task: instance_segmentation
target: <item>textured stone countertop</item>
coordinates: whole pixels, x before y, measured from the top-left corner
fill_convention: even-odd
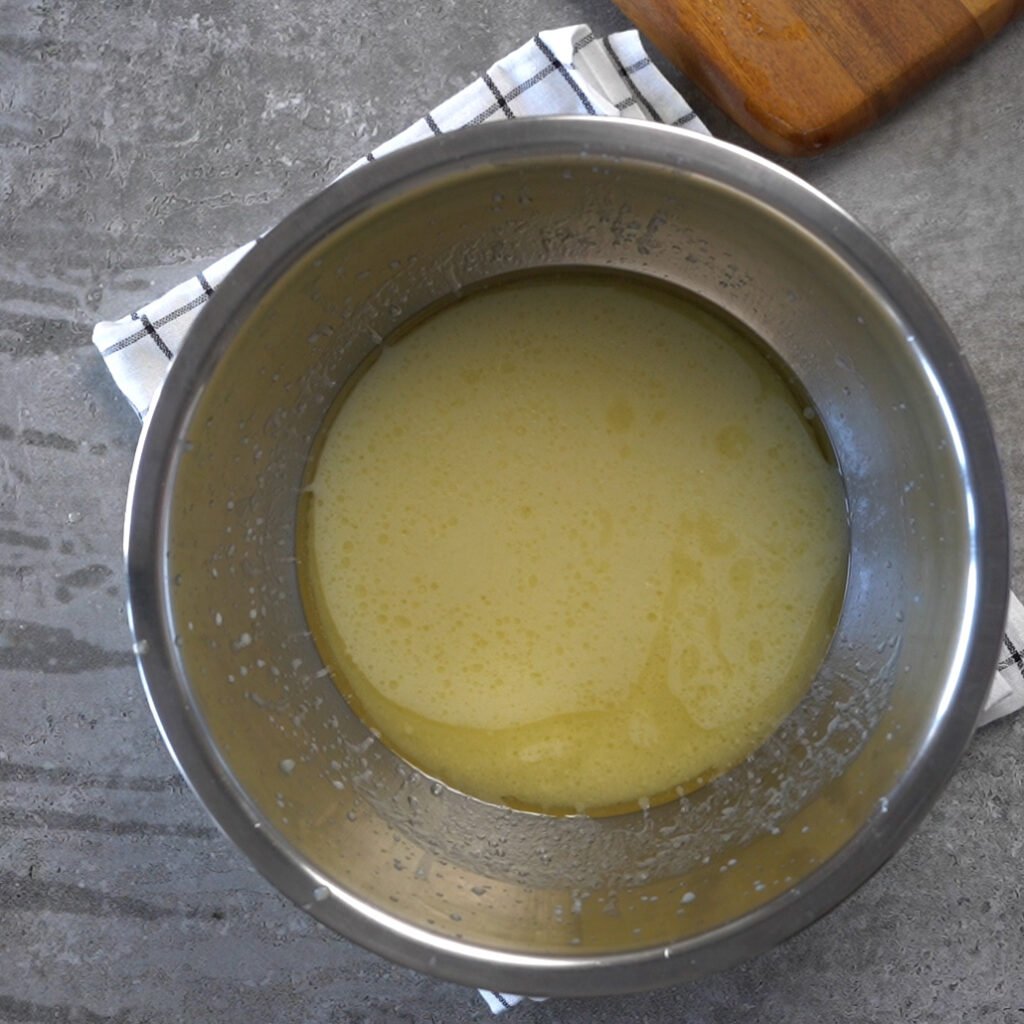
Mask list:
[[[484,1021],[489,1015],[475,993],[404,970],[331,935],[270,888],[219,833],[177,774],[152,721],[133,663],[125,617],[121,546],[123,504],[139,423],[110,380],[88,337],[95,319],[119,316],[266,227],[364,153],[541,28],[587,20],[599,33],[625,27],[621,14],[599,0],[423,3],[207,0],[5,0],[0,31],[0,876],[0,1022],[287,1022]],[[716,977],[648,995],[522,1006],[511,1015],[529,1021],[661,1022],[1024,1021],[1024,715],[978,733],[944,796],[896,858],[844,905],[779,949]],[[1005,462],[1013,526],[1024,526],[1024,285],[1024,20],[872,131],[819,159],[789,165],[872,228],[920,278],[957,333],[987,398]],[[743,136],[690,92],[714,132],[741,143]],[[1024,586],[1019,556],[1014,563],[1014,586]]]

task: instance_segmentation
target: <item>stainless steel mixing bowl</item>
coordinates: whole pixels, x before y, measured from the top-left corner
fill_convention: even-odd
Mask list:
[[[178,765],[223,829],[279,889],[336,931],[402,963],[468,984],[543,995],[608,993],[663,985],[726,967],[789,936],[846,897],[891,855],[941,790],[969,738],[996,662],[1007,597],[1007,525],[999,465],[979,393],[937,311],[901,267],[848,216],[798,179],[744,151],[674,129],[597,118],[490,125],[422,143],[351,174],[294,213],[259,242],[213,297],[174,364],[144,431],[131,486],[126,540],[132,629],[152,708]],[[622,268],[683,286],[734,315],[772,345],[809,393],[835,448],[848,493],[852,550],[847,591],[834,643],[807,697],[764,747],[737,768],[690,796],[646,812],[603,819],[534,815],[477,802],[417,773],[372,736],[340,697],[308,632],[297,583],[295,525],[308,456],[326,411],[340,388],[397,326],[441,297],[505,272],[566,265]]]

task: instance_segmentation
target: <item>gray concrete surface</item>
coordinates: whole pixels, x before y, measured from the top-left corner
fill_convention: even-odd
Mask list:
[[[219,834],[178,777],[151,720],[131,660],[120,557],[122,507],[138,425],[88,341],[94,319],[119,315],[268,225],[364,152],[541,27],[586,20],[601,32],[623,27],[621,15],[601,0],[412,3],[220,0],[77,3],[72,0],[0,1],[0,950],[0,1022],[459,1022],[488,1018],[475,993],[402,970],[326,932],[271,890]],[[1024,716],[979,733],[944,797],[895,860],[838,910],[781,948],[718,977],[651,995],[520,1007],[512,1017],[533,1022],[1024,1022]],[[790,165],[873,228],[924,282],[960,337],[987,396],[1005,460],[1015,530],[1024,525],[1024,369],[1020,356],[1024,318],[1024,27],[1022,22],[873,131],[821,159]],[[713,129],[738,142],[742,135],[694,96]],[[1019,555],[1014,585],[1024,587]]]

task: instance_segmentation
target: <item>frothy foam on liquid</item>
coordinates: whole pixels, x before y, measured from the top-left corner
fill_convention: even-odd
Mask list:
[[[489,286],[439,310],[387,345],[328,421],[304,520],[303,584],[315,636],[347,699],[393,748],[422,770],[480,799],[548,810],[598,810],[635,804],[720,773],[759,746],[806,692],[828,645],[845,583],[848,538],[842,484],[784,379],[741,331],[680,293],[621,275],[581,272],[535,276]]]

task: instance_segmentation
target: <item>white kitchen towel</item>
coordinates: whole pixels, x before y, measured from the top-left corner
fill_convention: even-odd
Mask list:
[[[1002,655],[983,710],[978,723],[979,727],[986,725],[1024,707],[1024,636],[1024,606],[1011,592],[1009,602],[1008,616],[1003,638]]]
[[[598,38],[583,24],[541,32],[490,68],[481,77],[347,169],[344,173],[412,142],[435,135],[488,121],[557,114],[587,114],[659,121],[707,134],[707,130],[678,92],[651,63],[635,30]],[[140,416],[144,417],[167,370],[204,302],[255,242],[248,242],[160,297],[119,320],[97,323],[92,337],[116,383]],[[1024,706],[1024,606],[1012,595],[1002,655],[980,723],[984,725]],[[525,999],[521,996],[480,991],[491,1010],[498,1014]]]

